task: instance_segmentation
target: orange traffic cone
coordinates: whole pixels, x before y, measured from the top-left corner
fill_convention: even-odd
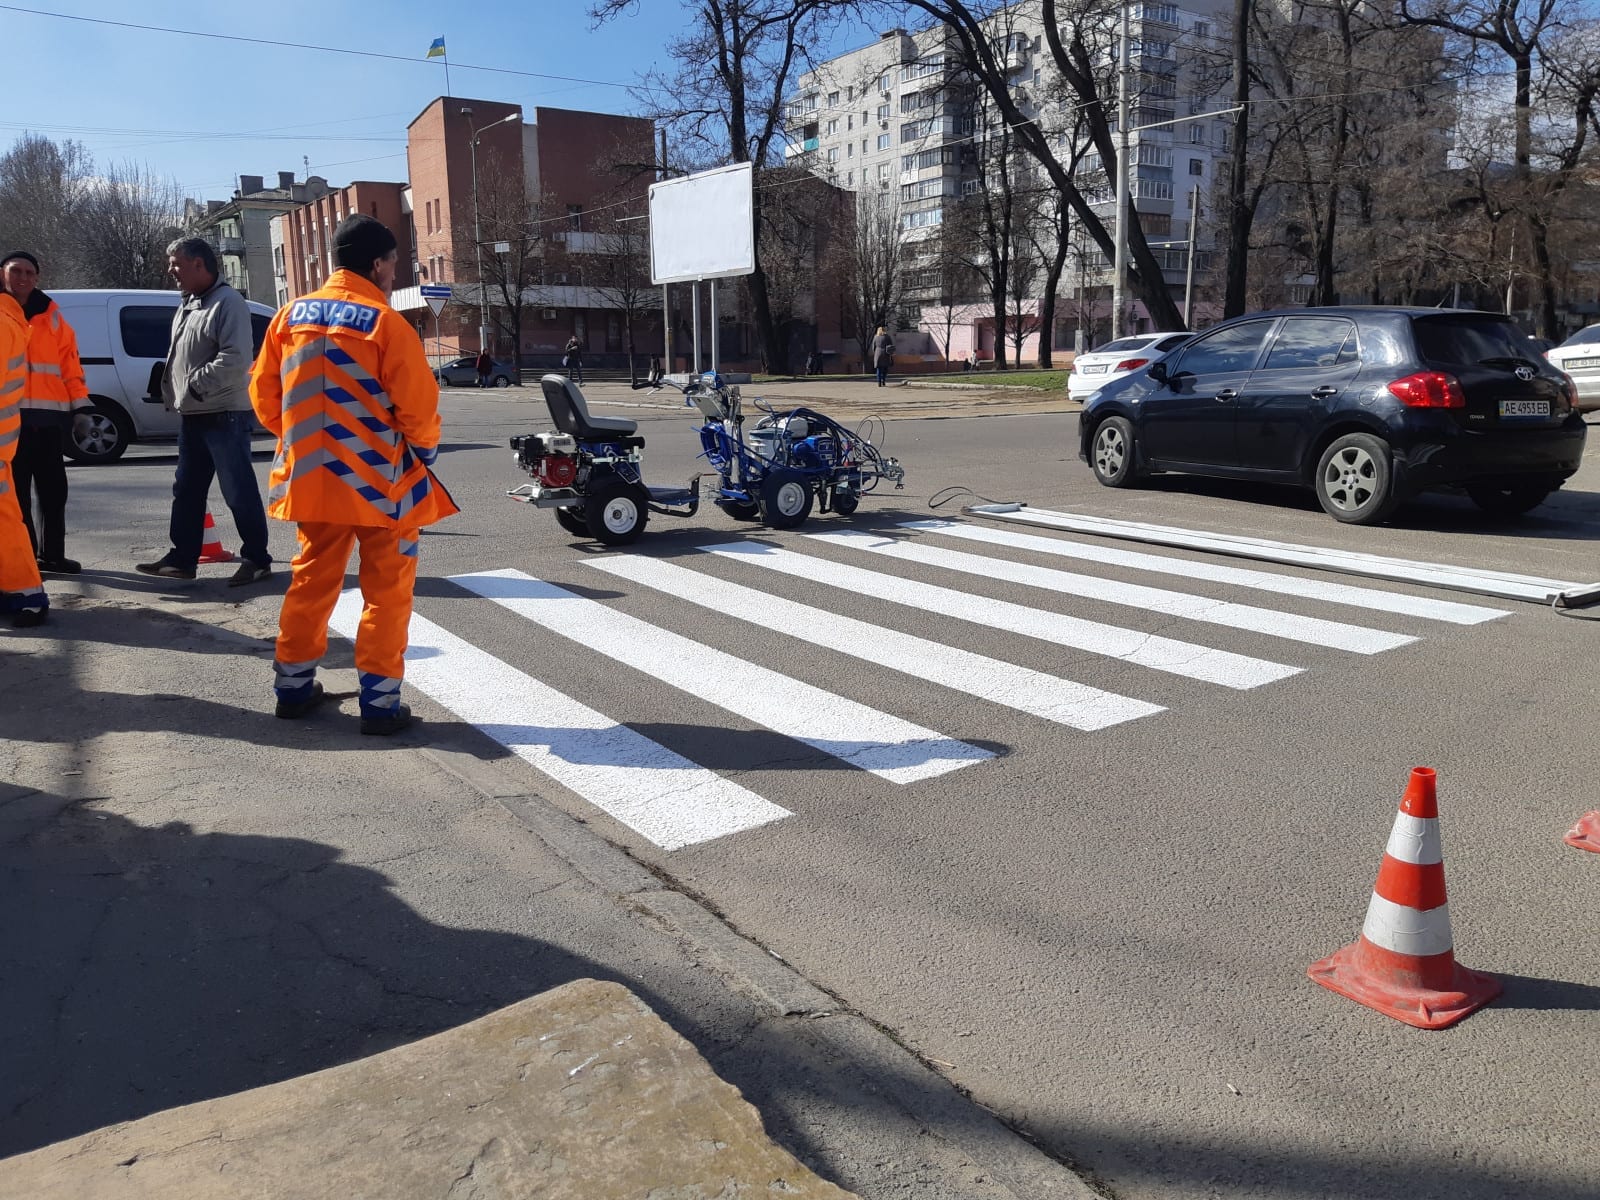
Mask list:
[[[1401,802],[1359,939],[1308,968],[1309,978],[1323,986],[1417,1028],[1438,1029],[1452,1024],[1492,1000],[1501,990],[1499,979],[1459,966],[1454,959],[1439,835],[1434,769],[1415,768]]]
[[[1584,850],[1600,853],[1600,811],[1591,811],[1580,818],[1564,839],[1567,844]]]
[[[216,528],[214,520],[208,508],[205,516],[203,542],[198,562],[203,564],[208,563],[227,563],[235,560],[235,555],[224,548]]]

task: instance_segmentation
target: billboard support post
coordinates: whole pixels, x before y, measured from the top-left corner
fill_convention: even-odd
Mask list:
[[[755,270],[755,235],[753,205],[753,164],[742,163],[651,184],[649,191],[649,213],[652,284],[662,285],[665,306],[665,285],[682,282],[691,284],[692,373],[701,371],[702,339],[700,316],[700,284],[709,284],[710,366],[714,371],[720,366],[718,279],[749,275]]]

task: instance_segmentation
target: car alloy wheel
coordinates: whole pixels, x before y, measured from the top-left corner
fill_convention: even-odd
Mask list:
[[[1370,503],[1374,495],[1379,470],[1372,455],[1360,446],[1349,446],[1342,449],[1330,459],[1324,473],[1324,487],[1331,502],[1342,511],[1353,512]]]
[[[1136,481],[1139,475],[1135,461],[1136,448],[1131,424],[1125,417],[1114,416],[1106,418],[1095,430],[1091,444],[1090,462],[1097,480],[1104,486],[1116,488],[1128,487]]]
[[[1373,524],[1385,519],[1401,498],[1395,484],[1388,448],[1381,439],[1366,433],[1350,433],[1338,438],[1327,447],[1319,460],[1315,481],[1317,497],[1324,511],[1342,523]]]

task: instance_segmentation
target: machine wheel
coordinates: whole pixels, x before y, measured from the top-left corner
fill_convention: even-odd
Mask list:
[[[800,473],[786,468],[777,468],[769,471],[761,486],[760,493],[761,512],[764,523],[773,528],[786,529],[797,527],[809,516],[813,501],[812,487],[806,477]]]
[[[92,407],[75,411],[72,416],[71,436],[67,439],[65,453],[74,461],[86,464],[108,464],[120,459],[136,436],[130,417],[113,404],[96,404]]]
[[[1519,516],[1538,506],[1556,489],[1545,483],[1522,483],[1507,485],[1496,485],[1484,483],[1466,485],[1467,494],[1478,507],[1489,514],[1504,517]]]
[[[606,545],[624,545],[634,542],[643,531],[648,518],[648,511],[642,491],[637,485],[618,479],[602,485],[589,494],[583,506],[589,535]]]
[[[1338,438],[1325,449],[1319,460],[1315,481],[1316,495],[1323,509],[1341,523],[1360,524],[1378,524],[1390,515],[1399,499],[1394,483],[1393,469],[1389,447],[1380,439],[1367,433],[1351,433]]]
[[[729,515],[737,520],[750,521],[759,520],[761,515],[760,505],[754,502],[723,499],[716,502]]]
[[[832,498],[831,503],[832,511],[840,515],[848,516],[854,513],[859,505],[859,497],[856,493],[842,494],[836,492]]]
[[[1125,417],[1113,416],[1104,420],[1095,430],[1091,446],[1090,462],[1097,480],[1104,486],[1116,488],[1130,487],[1138,478],[1135,437],[1131,424]]]
[[[578,537],[589,537],[589,527],[584,506],[573,506],[571,507],[558,507],[553,509],[556,521],[561,528]]]

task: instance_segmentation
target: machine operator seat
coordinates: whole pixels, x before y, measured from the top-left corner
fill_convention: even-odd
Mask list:
[[[637,431],[637,423],[630,420],[591,416],[578,386],[565,376],[552,373],[541,377],[541,387],[552,419],[558,430],[585,441],[604,440],[609,437],[632,435]]]

